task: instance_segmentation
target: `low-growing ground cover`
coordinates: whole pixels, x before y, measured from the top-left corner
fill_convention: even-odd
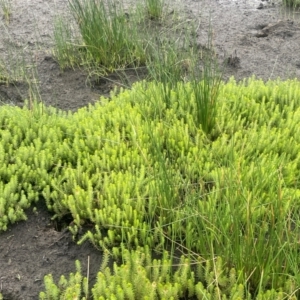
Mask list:
[[[72,41],[74,32],[62,18],[55,24],[53,57],[44,58],[54,66],[56,60],[64,71],[58,75],[68,74],[68,67],[77,68],[85,77],[86,72],[98,82],[105,78],[115,83],[110,71],[119,79],[120,73],[125,75],[120,85],[131,90],[115,89],[110,98],[102,98],[95,104],[70,114],[35,103],[36,99],[42,100],[34,68],[28,67],[33,77],[26,71],[21,77],[13,76],[5,63],[0,65],[0,83],[8,92],[11,86],[21,87],[25,80],[29,89],[28,104],[24,109],[7,106],[1,107],[1,198],[0,215],[1,239],[0,248],[4,255],[0,258],[7,269],[17,258],[9,253],[17,249],[17,239],[24,249],[21,257],[30,263],[25,268],[40,269],[40,274],[25,272],[23,267],[5,276],[1,267],[1,291],[6,299],[36,299],[39,290],[41,299],[242,299],[295,299],[299,296],[298,259],[298,148],[299,82],[295,81],[271,81],[266,84],[253,79],[237,85],[233,80],[226,84],[221,82],[217,61],[222,61],[222,71],[239,68],[240,58],[231,55],[220,60],[214,47],[214,32],[209,21],[208,40],[204,46],[197,43],[196,38],[200,25],[178,18],[177,11],[166,10],[164,1],[148,1],[136,14],[117,10],[117,6],[93,6],[97,2],[72,0],[71,5],[82,39]],[[295,28],[293,23],[280,22],[259,27],[254,34],[257,38],[269,36],[291,37],[280,29]],[[69,269],[59,268],[58,257],[79,259],[74,266],[75,273],[68,276]],[[24,223],[31,239],[30,244],[15,230]],[[129,68],[138,80],[146,76],[147,81],[131,86]],[[53,274],[43,277],[50,264],[58,266]],[[30,281],[39,288],[30,294],[25,283]],[[19,282],[19,294],[9,290],[9,286],[16,286],[12,281]],[[77,256],[75,242],[80,243],[81,255]],[[28,274],[37,274],[31,279],[24,277]],[[9,13],[4,21],[10,23]],[[37,229],[30,230],[35,221]],[[31,250],[38,255],[30,257]]]
[[[6,229],[7,225],[25,218],[24,210],[38,201],[45,201],[49,210],[54,212],[54,219],[66,219],[75,239],[80,243],[87,239],[116,261],[115,276],[111,274],[104,261],[96,282],[88,294],[88,278],[83,278],[79,264],[74,278],[62,279],[56,287],[50,277],[45,278],[46,292],[41,294],[41,299],[62,299],[64,293],[78,297],[93,295],[94,299],[109,299],[120,296],[122,290],[126,299],[141,299],[147,295],[152,299],[166,299],[187,297],[201,299],[271,299],[297,298],[299,265],[298,256],[299,234],[298,228],[299,192],[299,146],[298,135],[300,86],[298,81],[264,83],[253,79],[238,85],[233,81],[221,85],[216,114],[216,124],[209,133],[205,133],[197,121],[197,107],[193,85],[180,83],[172,92],[168,108],[157,84],[144,82],[134,85],[131,91],[126,90],[118,95],[72,114],[61,112],[36,104],[32,109],[4,107],[0,111],[1,129],[1,228]],[[152,260],[151,255],[159,255],[163,253],[161,260]],[[180,252],[184,255],[178,262],[176,258]]]

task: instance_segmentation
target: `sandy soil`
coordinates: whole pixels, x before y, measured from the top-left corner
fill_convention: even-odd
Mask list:
[[[274,0],[267,1],[247,0],[176,0],[181,12],[187,14],[187,18],[200,20],[198,35],[199,45],[205,45],[210,23],[213,29],[213,42],[220,61],[227,62],[224,71],[224,81],[233,75],[238,81],[253,75],[266,80],[279,77],[283,79],[300,77],[300,24],[298,15],[282,8],[280,4]],[[65,18],[69,18],[67,0],[11,0],[11,21],[6,27],[5,20],[0,21],[0,67],[3,60],[13,66],[23,59],[38,79],[35,85],[43,102],[60,108],[73,110],[98,100],[100,95],[107,96],[113,87],[110,80],[103,78],[95,85],[87,84],[87,74],[79,70],[70,70],[62,72],[52,56],[54,17],[63,13]],[[79,259],[82,263],[82,269],[85,270],[88,257],[90,257],[90,277],[92,281],[101,264],[101,254],[88,243],[78,247],[68,232],[57,230],[57,224],[51,223],[51,216],[40,202],[36,213],[28,210],[28,221],[12,225],[8,231],[0,234],[0,291],[7,300],[38,299],[38,292],[43,289],[43,275],[53,273],[54,277],[74,271],[74,260]],[[31,94],[29,86],[23,82],[17,80],[9,84],[0,84],[0,102],[21,105]],[[136,80],[133,75],[132,81]]]

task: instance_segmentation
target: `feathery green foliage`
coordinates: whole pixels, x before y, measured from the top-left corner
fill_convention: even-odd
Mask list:
[[[232,80],[226,84],[221,83],[216,114],[216,125],[210,137],[197,125],[197,108],[193,84],[179,82],[171,94],[168,108],[157,84],[142,82],[116,96],[112,95],[111,102],[104,98],[94,106],[84,108],[73,114],[64,113],[39,105],[23,109],[4,106],[0,108],[0,196],[0,220],[1,230],[6,230],[8,224],[27,218],[23,211],[40,198],[44,198],[48,207],[58,219],[70,214],[74,220],[69,227],[75,239],[84,223],[93,224],[93,228],[79,238],[79,242],[89,239],[96,247],[109,250],[113,258],[122,257],[121,245],[128,249],[147,247],[159,252],[170,249],[172,258],[177,248],[188,254],[188,258],[200,256],[205,260],[214,262],[216,257],[221,257],[225,270],[234,268],[238,274],[239,282],[254,297],[272,287],[278,293],[289,281],[289,295],[295,295],[299,281],[299,213],[299,157],[300,86],[298,81],[274,82],[265,83],[252,79],[239,84]],[[192,96],[188,99],[184,97],[188,92]]]
[[[87,290],[88,280],[87,278],[82,276],[81,269],[80,261],[76,261],[76,274],[71,273],[68,279],[62,275],[57,285],[54,282],[53,278],[51,274],[45,276],[44,279],[45,288],[45,292],[40,292],[39,299],[44,300],[75,299],[87,299],[87,293],[83,292]],[[84,293],[84,297],[82,297]]]
[[[229,270],[225,267],[221,258],[217,257],[212,261],[199,260],[193,264],[189,258],[182,256],[178,260],[176,264],[169,256],[168,252],[164,251],[161,259],[152,259],[150,250],[146,247],[131,251],[123,249],[123,256],[124,262],[120,266],[115,263],[113,267],[113,273],[108,267],[98,272],[95,284],[92,289],[92,299],[130,299],[134,300],[143,299],[153,300],[158,299],[226,299],[234,300],[269,299],[286,299],[286,295],[289,295],[289,299],[296,300],[296,296],[290,293],[290,289],[293,285],[292,280],[288,280],[283,289],[277,290],[271,289],[259,292],[256,298],[252,298],[246,286],[239,283],[238,272],[233,268]],[[63,275],[57,284],[55,284],[51,275],[47,275],[44,279],[45,287],[45,292],[40,292],[39,300],[80,299],[85,300],[87,295],[83,290],[89,279],[81,275],[79,260],[76,265],[77,271],[75,275],[71,273],[68,281]]]

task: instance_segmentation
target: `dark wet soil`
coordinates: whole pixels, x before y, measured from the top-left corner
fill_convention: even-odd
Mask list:
[[[57,231],[57,227],[51,220],[51,216],[41,201],[35,213],[31,208],[27,213],[28,217],[27,221],[12,225],[6,232],[1,233],[0,238],[0,286],[4,299],[17,300],[21,300],[38,299],[38,293],[43,290],[43,277],[47,274],[52,273],[55,280],[58,280],[61,274],[69,274],[75,271],[75,260],[80,260],[82,268],[83,275],[87,276],[87,267],[89,261],[89,269],[91,284],[93,283],[97,273],[101,264],[101,253],[95,248],[88,243],[78,246],[72,239],[70,232],[66,228],[61,231]]]
[[[286,10],[280,5],[280,1],[234,0],[178,0],[172,2],[178,10],[186,14],[186,18],[199,20],[198,44],[206,46],[210,25],[213,31],[213,44],[220,62],[225,62],[223,73],[224,81],[233,76],[239,81],[254,75],[265,80],[277,78],[300,78],[300,29],[299,14]],[[11,0],[11,16],[9,24],[5,26],[5,20],[0,21],[0,69],[3,62],[8,63],[12,68],[24,60],[36,81],[33,85],[16,76],[14,81],[7,83],[0,81],[0,102],[15,105],[22,105],[25,99],[31,99],[32,95],[39,95],[39,99],[47,104],[66,110],[74,111],[78,108],[97,101],[101,95],[108,96],[115,85],[122,85],[118,74],[112,74],[96,81],[90,80],[83,70],[66,70],[62,72],[59,66],[52,56],[53,38],[53,20],[59,13],[68,18],[67,0]],[[59,231],[56,225],[51,222],[51,216],[41,202],[37,208],[37,212],[28,211],[28,220],[11,226],[6,232],[0,233],[0,291],[6,300],[38,299],[38,294],[43,288],[43,276],[51,272],[55,277],[75,271],[75,258],[82,262],[82,271],[86,270],[89,256],[90,261],[90,277],[92,281],[101,264],[101,253],[88,243],[81,246],[76,245],[69,232],[65,230]],[[139,79],[134,72],[128,71],[129,84]]]

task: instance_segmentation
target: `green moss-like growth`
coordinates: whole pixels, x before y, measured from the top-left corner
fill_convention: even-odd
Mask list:
[[[270,299],[285,299],[286,295],[290,292],[289,287],[293,284],[291,279],[288,281],[284,288],[277,291],[273,289],[265,291],[259,291],[256,298],[252,298],[250,293],[247,291],[247,287],[240,283],[235,269],[227,270],[224,266],[220,256],[213,261],[203,261],[193,262],[189,258],[182,256],[174,266],[174,261],[169,257],[168,252],[164,252],[161,259],[152,259],[149,249],[147,247],[136,251],[123,250],[123,255],[124,263],[119,266],[115,263],[113,269],[113,274],[108,266],[98,273],[96,283],[91,289],[92,299],[99,299],[103,300],[110,299],[129,299],[133,300],[142,299],[148,300],[161,299],[228,299],[233,300]],[[40,300],[77,299],[88,300],[88,278],[81,275],[80,264],[77,260],[76,265],[77,272],[70,274],[69,281],[62,275],[58,284],[55,284],[51,275],[46,276],[44,280],[45,286],[45,292],[40,293]],[[289,299],[296,300],[296,296],[291,295]],[[176,271],[172,271],[176,265]]]
[[[300,103],[300,86],[298,81],[274,82],[265,83],[253,79],[237,85],[233,80],[220,86],[214,126],[209,133],[203,131],[197,119],[198,106],[195,98],[194,85],[180,83],[170,91],[167,106],[157,84],[142,82],[118,95],[72,114],[63,113],[37,105],[30,110],[3,106],[0,110],[0,229],[5,230],[8,224],[27,218],[23,210],[42,197],[57,220],[71,214],[73,221],[69,227],[76,238],[82,225],[86,223],[92,224],[92,228],[78,241],[90,240],[96,247],[109,250],[114,258],[121,257],[120,244],[129,250],[147,246],[158,252],[168,249],[173,256],[176,247],[186,253],[198,255],[209,261],[221,256],[225,268],[241,270],[238,281],[254,295],[262,293],[271,286],[276,291],[283,290],[290,277],[299,284],[298,234],[300,199],[299,185],[300,145],[299,139]],[[290,294],[295,292],[291,287]]]

